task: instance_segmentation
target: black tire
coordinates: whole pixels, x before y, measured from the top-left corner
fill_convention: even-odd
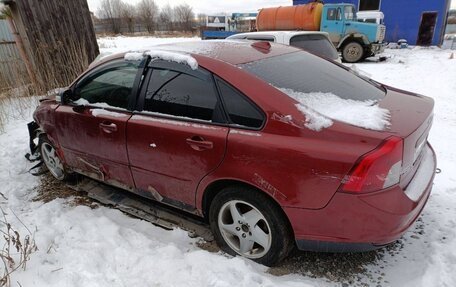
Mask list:
[[[54,178],[61,181],[66,181],[74,179],[74,174],[69,172],[64,165],[63,162],[58,155],[54,146],[47,137],[46,135],[41,135],[39,139],[38,145],[41,158],[43,160],[44,164]],[[51,159],[49,156],[49,153],[52,153],[52,149],[54,151],[55,157]],[[61,173],[57,172],[56,169],[61,169]],[[53,166],[52,162],[56,163]]]
[[[294,246],[293,235],[289,223],[280,207],[271,199],[266,195],[252,188],[241,186],[232,186],[224,189],[216,195],[211,204],[209,212],[209,220],[212,231],[219,247],[228,254],[235,256],[240,255],[267,266],[271,266],[275,265],[285,258]],[[234,216],[231,215],[231,206],[234,205],[241,216],[243,222],[234,222]],[[253,245],[247,253],[241,253],[241,238],[244,242],[248,242]],[[268,245],[265,240],[257,240],[263,244],[270,248],[264,247],[255,241],[259,233],[261,238],[267,238]],[[264,216],[257,221],[247,220],[252,217],[244,216],[249,214],[256,218],[260,215]],[[219,226],[219,221],[224,227]],[[230,231],[224,228],[230,227]],[[235,242],[239,242],[238,247]]]
[[[355,41],[351,41],[347,43],[343,46],[342,53],[342,57],[344,62],[351,63],[355,63],[360,61],[364,58],[365,54],[364,48],[359,42]]]

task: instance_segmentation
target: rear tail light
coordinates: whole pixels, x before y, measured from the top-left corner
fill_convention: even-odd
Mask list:
[[[391,137],[386,140],[374,150],[364,155],[360,159],[350,172],[344,179],[339,191],[351,193],[362,193],[375,191],[387,188],[399,183],[402,169],[402,164],[403,142],[401,138],[395,137]]]

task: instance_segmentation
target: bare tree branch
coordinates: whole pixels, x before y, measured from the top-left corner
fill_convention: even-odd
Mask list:
[[[121,9],[121,17],[123,21],[127,24],[128,30],[130,33],[134,33],[134,30],[135,20],[137,16],[136,9],[134,5],[127,3],[122,2]]]
[[[176,21],[179,25],[181,30],[186,31],[191,31],[192,29],[193,24],[194,16],[193,8],[187,4],[186,3],[184,4],[178,5],[174,7],[174,12],[176,20]]]
[[[159,16],[159,20],[161,24],[168,31],[169,31],[173,30],[173,26],[172,24],[174,20],[174,12],[170,5],[168,4],[162,8],[160,13]]]
[[[110,22],[112,33],[116,34],[120,33],[121,25],[121,18],[122,8],[123,4],[121,0],[102,0],[99,8],[98,13],[101,19],[102,18],[106,19]]]
[[[149,33],[153,33],[155,30],[156,23],[159,13],[159,8],[157,4],[156,4],[154,0],[140,0],[142,1],[138,3],[137,9],[138,15],[141,21],[146,25],[146,29],[147,29]]]

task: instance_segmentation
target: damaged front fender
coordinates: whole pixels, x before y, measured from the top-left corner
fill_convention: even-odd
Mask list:
[[[29,143],[30,153],[26,153],[26,158],[30,161],[35,161],[37,160],[32,158],[40,153],[36,150],[38,150],[38,144],[35,140],[39,138],[39,136],[42,132],[40,129],[39,125],[34,121],[31,122],[27,124],[29,135]]]
[[[38,140],[40,135],[43,133],[38,124],[34,121],[31,122],[27,124],[29,135],[29,143],[30,153],[27,153],[25,156],[28,161],[33,162],[39,161],[36,165],[31,168],[30,168],[29,172],[33,175],[37,176],[43,174],[43,170],[39,169],[43,163],[41,159],[41,156],[39,150],[38,151],[39,145]],[[34,172],[35,169],[38,169],[38,171]]]

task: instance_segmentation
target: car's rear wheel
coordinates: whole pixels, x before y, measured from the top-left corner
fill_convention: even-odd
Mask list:
[[[342,56],[344,61],[350,63],[355,63],[363,59],[364,55],[364,48],[359,42],[353,41],[344,45],[342,52]]]
[[[70,175],[65,169],[62,161],[59,157],[57,152],[55,148],[46,136],[42,135],[40,138],[39,144],[41,157],[45,165],[54,178],[62,181],[69,179]]]
[[[226,188],[216,195],[211,204],[209,214],[210,225],[215,238],[220,248],[233,256],[240,255],[253,260],[264,265],[271,266],[279,262],[286,257],[293,246],[292,234],[288,222],[279,207],[269,198],[265,195],[253,189],[240,186]]]

